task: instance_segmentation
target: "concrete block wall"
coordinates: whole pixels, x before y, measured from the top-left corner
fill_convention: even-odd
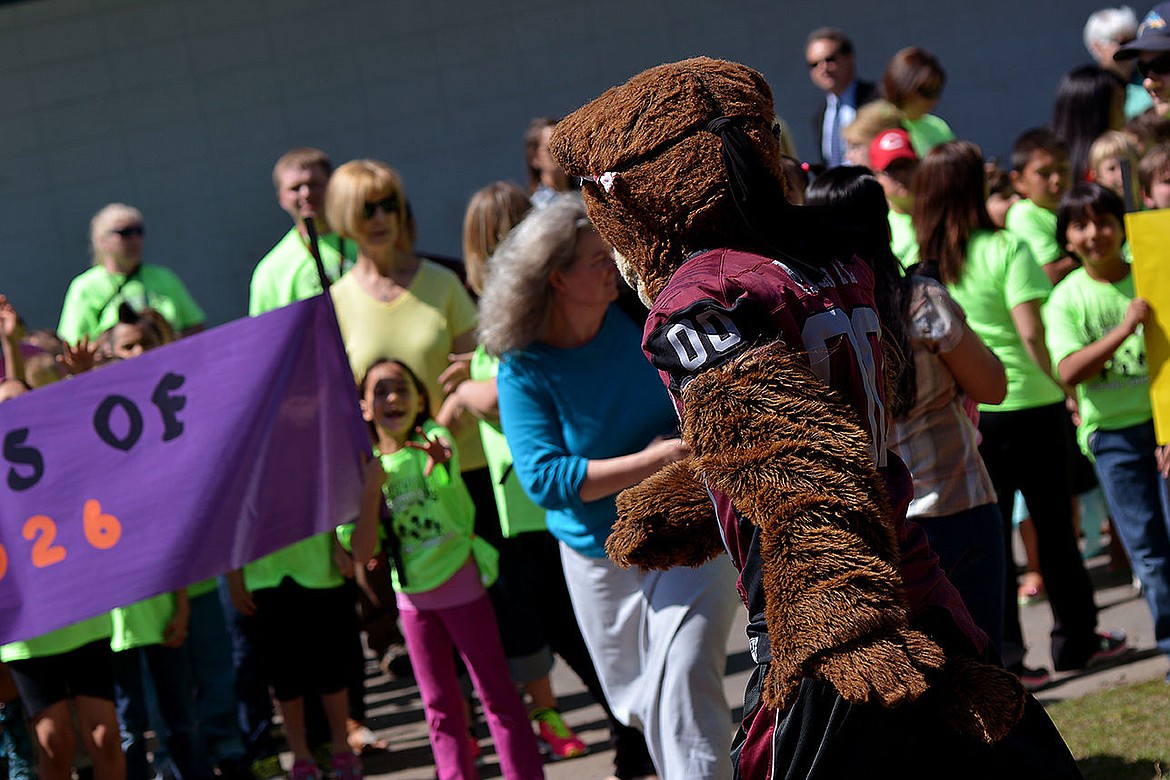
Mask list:
[[[271,163],[289,146],[321,146],[337,161],[373,156],[400,168],[418,217],[421,248],[457,255],[463,207],[471,193],[491,180],[523,177],[521,134],[531,116],[563,114],[647,66],[698,54],[739,59],[767,75],[800,150],[813,157],[809,118],[820,96],[808,82],[802,47],[807,31],[824,23],[842,26],[855,38],[861,74],[877,79],[887,58],[902,45],[919,44],[939,53],[950,79],[938,111],[960,133],[1002,158],[1020,129],[1046,121],[1057,79],[1064,70],[1088,59],[1080,42],[1080,27],[1100,0],[890,0],[864,3],[854,0],[701,2],[697,0],[433,0],[424,3],[390,0],[27,0],[0,6],[0,81],[5,99],[0,121],[0,291],[10,296],[33,326],[54,326],[69,280],[88,265],[88,219],[102,204],[117,200],[141,207],[147,217],[146,259],[174,267],[216,324],[244,314],[251,268],[289,225],[275,204],[270,182]]]

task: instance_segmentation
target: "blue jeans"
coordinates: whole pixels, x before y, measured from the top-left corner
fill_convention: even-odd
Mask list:
[[[1111,431],[1099,430],[1090,435],[1089,446],[1096,460],[1098,476],[1117,531],[1130,558],[1134,574],[1139,580],[1153,617],[1156,642],[1162,653],[1170,654],[1170,507],[1166,480],[1158,474],[1155,457],[1156,442],[1152,421],[1137,426]]]
[[[237,706],[237,721],[249,760],[279,754],[279,747],[272,735],[274,712],[266,677],[256,658],[255,641],[255,619],[241,614],[235,609],[229,594],[226,578],[219,578],[219,595],[228,633],[231,638],[232,661],[235,672],[233,685]]]
[[[36,753],[26,723],[21,701],[17,699],[9,702],[0,702],[0,757],[6,759],[8,767],[8,780],[36,780]]]
[[[932,549],[939,557],[939,565],[960,594],[976,625],[986,633],[999,654],[1003,644],[1005,547],[1003,542],[1004,526],[997,504],[986,504],[946,516],[913,518],[925,531]]]
[[[155,767],[159,774],[169,772],[181,780],[206,780],[212,776],[197,724],[188,653],[185,647],[165,648],[158,644],[114,653],[116,703],[122,734],[122,744],[126,757],[128,780],[149,780],[152,776],[147,758],[145,734],[149,724],[144,672],[149,671],[149,682],[154,685],[161,715],[165,721],[166,734],[159,736],[161,742],[165,742],[171,767]]]
[[[193,680],[196,690],[195,704],[198,722],[207,744],[211,761],[217,764],[227,760],[242,760],[245,752],[237,715],[238,705],[234,688],[234,670],[232,656],[232,646],[218,592],[213,590],[190,599],[189,634],[186,643],[192,663]]]

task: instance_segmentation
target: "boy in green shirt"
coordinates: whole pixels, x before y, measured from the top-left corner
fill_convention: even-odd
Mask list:
[[[1063,382],[1076,388],[1081,420],[1077,441],[1094,463],[1110,512],[1153,615],[1156,641],[1162,653],[1170,654],[1170,528],[1167,524],[1167,482],[1158,472],[1158,460],[1149,395],[1149,374],[1141,328],[1150,315],[1149,303],[1135,295],[1133,277],[1121,250],[1124,239],[1124,204],[1114,192],[1096,183],[1077,184],[1060,203],[1057,232],[1059,239],[1083,264],[1056,287],[1045,308],[1050,353]]]
[[[918,243],[911,217],[914,200],[912,186],[914,175],[918,168],[919,159],[912,146],[909,134],[904,129],[890,129],[880,133],[870,142],[869,153],[870,166],[883,189],[889,206],[888,217],[891,239],[891,249],[907,269],[919,261]]]
[[[1170,144],[1162,143],[1149,150],[1141,159],[1138,165],[1138,174],[1143,202],[1147,209],[1159,209],[1170,208]]]
[[[1048,128],[1034,128],[1023,133],[1015,142],[1012,153],[1011,183],[1023,198],[1008,209],[1005,222],[1006,229],[1024,240],[1052,283],[1056,284],[1076,266],[1076,261],[1067,255],[1056,239],[1056,210],[1062,196],[1067,192],[1070,182],[1069,162],[1067,146]]]

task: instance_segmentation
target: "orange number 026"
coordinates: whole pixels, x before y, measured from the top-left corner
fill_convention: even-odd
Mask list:
[[[48,515],[39,514],[28,517],[22,528],[22,535],[24,539],[32,542],[31,561],[35,568],[45,568],[61,562],[68,556],[65,547],[56,543],[57,525]],[[121,538],[122,528],[120,521],[113,515],[103,512],[99,500],[90,499],[85,502],[83,509],[83,529],[87,542],[96,549],[106,550],[115,546]],[[0,580],[6,575],[9,563],[7,550],[0,544]]]

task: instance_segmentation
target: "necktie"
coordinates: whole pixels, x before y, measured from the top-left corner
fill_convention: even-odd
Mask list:
[[[840,165],[843,161],[843,152],[842,141],[840,133],[841,129],[841,116],[840,112],[841,104],[839,97],[832,101],[833,116],[831,125],[830,152],[830,158],[828,162],[830,167]]]

